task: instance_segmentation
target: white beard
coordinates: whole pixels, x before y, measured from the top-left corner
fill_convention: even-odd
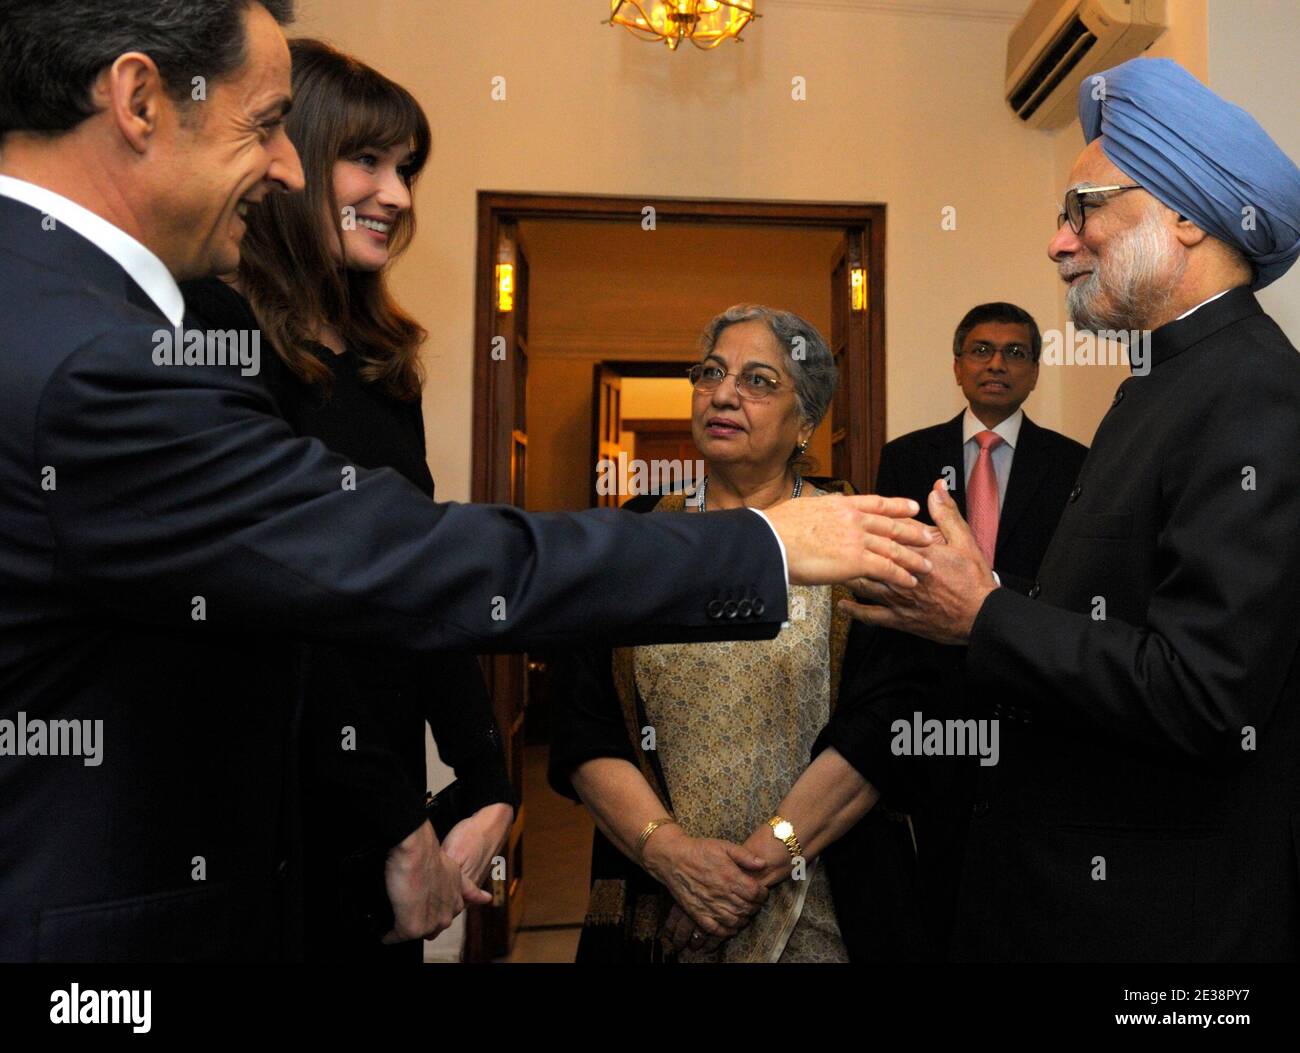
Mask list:
[[[1168,302],[1186,267],[1186,257],[1173,235],[1159,221],[1153,212],[1148,212],[1142,221],[1119,236],[1108,249],[1105,263],[1098,257],[1090,275],[1067,291],[1067,308],[1071,319],[1081,330],[1138,330],[1147,328],[1146,321],[1158,317]]]

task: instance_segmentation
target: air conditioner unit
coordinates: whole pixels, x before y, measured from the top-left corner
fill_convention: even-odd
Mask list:
[[[1168,28],[1166,0],[1036,0],[1010,33],[1007,56],[1006,98],[1013,111],[1031,127],[1048,129],[1064,127],[1077,115],[1077,92],[1081,80],[1139,55]]]

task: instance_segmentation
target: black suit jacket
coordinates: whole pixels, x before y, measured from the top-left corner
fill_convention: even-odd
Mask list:
[[[1029,598],[1001,588],[988,597],[973,626],[965,663],[971,679],[1015,696],[1025,719],[1002,722],[1001,755],[971,824],[955,948],[962,958],[1046,960],[1289,960],[1300,954],[1300,678],[1300,356],[1246,288],[1239,288],[1152,334],[1153,369],[1124,381],[1101,425]]]
[[[1031,587],[1087,452],[1086,447],[1059,433],[1037,426],[1027,415],[1023,418],[999,521],[994,567],[1006,584],[1024,593]],[[946,474],[955,482],[954,499],[965,516],[965,483],[962,434],[962,413],[948,422],[909,433],[886,444],[882,450],[875,491],[881,495],[911,497],[921,505],[921,519],[930,523],[926,498],[937,479]]]
[[[1003,708],[997,692],[970,691],[963,672],[963,647],[944,647],[894,632],[873,633],[870,656],[853,680],[845,680],[847,696],[875,700],[864,709],[846,705],[833,723],[832,735],[850,739],[875,729],[846,730],[862,712],[880,711],[882,697],[897,709],[895,717],[910,721],[914,712],[939,720],[1001,717]],[[936,956],[947,956],[954,921],[967,827],[974,804],[979,765],[976,757],[914,757],[903,767],[918,848],[918,870],[927,924]],[[1022,422],[1000,518],[994,564],[1005,586],[1028,593],[1087,452],[1086,447],[1056,432],[1039,427],[1026,415]],[[922,519],[931,522],[926,499],[936,479],[946,475],[954,484],[953,497],[965,515],[963,415],[947,422],[913,432],[889,442],[882,451],[876,490],[886,496],[909,496],[920,503]],[[838,741],[842,751],[855,749],[851,742]]]
[[[513,508],[434,503],[394,471],[355,469],[315,440],[293,437],[260,382],[232,367],[157,365],[153,356],[167,321],[115,261],[70,229],[42,230],[39,210],[0,198],[0,601],[0,720],[104,720],[103,764],[89,768],[77,757],[0,756],[0,959],[127,960],[264,958],[283,954],[278,930],[296,896],[285,878],[285,832],[293,823],[280,804],[294,700],[284,656],[286,636],[371,641],[408,649],[504,650],[606,638],[628,641],[773,637],[787,612],[778,542],[751,512],[642,517],[614,511],[531,516]],[[745,597],[748,617],[725,617]]]

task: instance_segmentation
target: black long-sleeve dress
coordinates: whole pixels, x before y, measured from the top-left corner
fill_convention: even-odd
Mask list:
[[[304,953],[309,960],[420,959],[420,941],[384,948],[362,914],[373,904],[355,902],[360,889],[382,892],[382,855],[424,822],[424,723],[431,727],[442,759],[457,772],[461,807],[469,812],[495,802],[517,804],[480,667],[473,655],[458,653],[420,654],[396,650],[314,642],[302,647],[298,666],[299,688],[305,701],[301,732],[305,924]],[[402,402],[358,375],[359,357],[349,351],[337,355],[321,345],[313,348],[334,374],[328,393],[303,381],[262,341],[260,371],[283,416],[299,435],[316,437],[363,469],[393,468],[432,499],[434,484],[425,461],[423,419],[419,401]],[[260,327],[246,299],[216,278],[183,284],[189,324],[215,329],[256,329]],[[377,871],[359,876],[358,867]]]

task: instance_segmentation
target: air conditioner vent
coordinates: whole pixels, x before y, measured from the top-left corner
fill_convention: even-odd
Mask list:
[[[1009,35],[1005,99],[1020,118],[1035,128],[1064,127],[1075,115],[1078,85],[1086,78],[1141,54],[1167,27],[1165,0],[1036,0]]]

